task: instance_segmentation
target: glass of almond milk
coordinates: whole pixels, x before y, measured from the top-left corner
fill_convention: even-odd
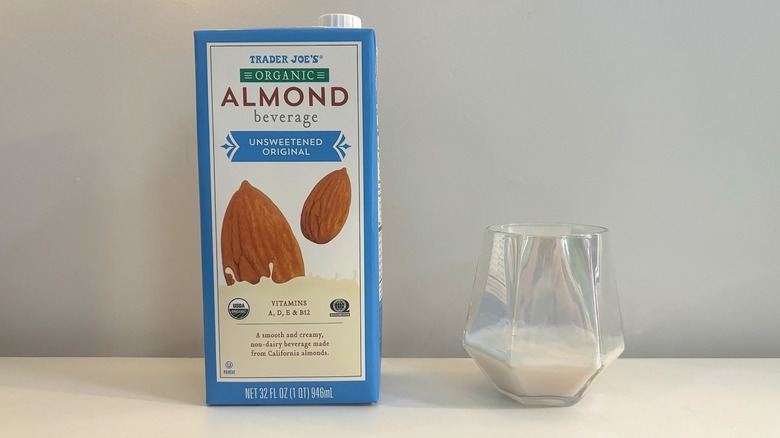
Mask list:
[[[605,368],[619,356],[624,348],[623,330],[617,293],[609,263],[608,229],[602,227],[576,224],[504,224],[487,227],[479,259],[463,341],[466,350],[497,389],[522,404],[539,406],[569,406],[578,402]]]

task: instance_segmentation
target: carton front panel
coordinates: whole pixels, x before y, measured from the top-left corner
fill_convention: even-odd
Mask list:
[[[207,43],[208,92],[211,174],[212,236],[214,267],[215,364],[219,381],[360,380],[365,378],[365,308],[363,138],[361,42]]]

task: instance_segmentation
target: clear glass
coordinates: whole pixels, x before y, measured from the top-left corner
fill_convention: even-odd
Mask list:
[[[621,354],[624,348],[623,330],[617,293],[608,260],[607,228],[595,226],[570,224],[507,224],[487,227],[478,264],[463,341],[464,347],[496,388],[508,396],[525,405],[568,406],[578,402],[605,368]]]

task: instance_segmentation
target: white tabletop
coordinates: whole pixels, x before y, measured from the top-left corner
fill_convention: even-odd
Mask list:
[[[251,406],[205,407],[202,359],[98,358],[0,358],[0,437],[50,436],[105,437],[192,437],[377,436],[400,437],[418,436],[631,437],[780,437],[780,359],[619,359],[603,376],[579,404],[565,408],[524,408],[495,391],[470,359],[383,359],[381,403],[374,405],[346,406]]]

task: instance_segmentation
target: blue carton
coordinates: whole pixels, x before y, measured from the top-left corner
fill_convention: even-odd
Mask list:
[[[381,214],[376,105],[376,47],[373,29],[323,28],[195,31],[196,85],[206,383],[207,404],[309,404],[377,402],[379,390],[381,319]]]

